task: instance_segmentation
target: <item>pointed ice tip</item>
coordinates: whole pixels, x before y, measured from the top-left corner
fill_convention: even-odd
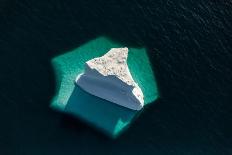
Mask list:
[[[105,54],[112,53],[119,53],[117,54],[122,53],[128,53],[128,48],[127,47],[124,47],[120,48],[111,48],[110,51],[109,51]]]
[[[120,61],[123,61],[125,63],[127,59],[128,55],[128,49],[127,47],[123,47],[121,48],[111,48],[104,56],[112,58],[116,60],[116,59]]]
[[[126,47],[121,48],[125,50],[128,52],[128,48]]]
[[[126,47],[122,47],[124,48],[117,48],[120,49],[124,52],[127,52],[128,54],[128,48]]]
[[[126,54],[127,56],[129,51],[128,49],[129,48],[125,47],[123,49]]]

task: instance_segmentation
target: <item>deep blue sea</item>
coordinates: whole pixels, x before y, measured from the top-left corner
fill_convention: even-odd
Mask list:
[[[0,7],[0,150],[0,155],[43,155],[52,154],[56,155],[97,154],[117,154],[188,155],[232,155],[232,38],[232,0],[226,0],[116,0],[35,0],[0,0]],[[55,92],[55,78],[50,62],[52,58],[82,45],[99,36],[106,36],[132,47],[146,47],[158,84],[161,98],[147,108],[143,112],[126,133],[114,141],[108,138],[88,126],[84,123],[69,117],[53,111],[49,107],[50,101]]]

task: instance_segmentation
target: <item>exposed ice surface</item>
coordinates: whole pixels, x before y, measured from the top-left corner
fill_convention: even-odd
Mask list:
[[[139,86],[133,79],[130,73],[127,63],[128,52],[128,48],[113,48],[101,57],[95,58],[90,60],[85,63],[85,70],[83,74],[78,75],[76,79],[76,83],[83,89],[91,94],[99,97],[122,106],[135,110],[139,110],[143,107],[144,103],[143,97],[143,93]]]

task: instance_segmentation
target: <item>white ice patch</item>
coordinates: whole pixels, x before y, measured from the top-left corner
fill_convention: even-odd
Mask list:
[[[109,101],[128,108],[135,110],[139,110],[144,106],[143,94],[137,83],[133,79],[130,73],[127,63],[128,52],[128,48],[113,48],[101,57],[95,58],[90,60],[85,63],[85,72],[76,78],[76,83],[84,90],[91,94]]]

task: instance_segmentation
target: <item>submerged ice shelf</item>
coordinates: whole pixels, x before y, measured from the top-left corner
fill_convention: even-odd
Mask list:
[[[94,58],[90,60],[85,63],[85,70],[83,74],[78,75],[76,79],[76,83],[84,90],[91,94],[109,101],[130,109],[137,110],[143,109],[144,102],[143,97],[143,93],[139,86],[133,79],[129,70],[127,63],[128,52],[128,48],[113,48],[101,57]]]
[[[50,108],[71,115],[95,128],[111,138],[116,138],[130,127],[131,123],[140,115],[144,108],[138,111],[123,107],[91,94],[84,90],[74,82],[78,75],[84,74],[84,67],[88,61],[102,56],[108,52],[112,47],[117,48],[125,47],[127,45],[116,42],[106,37],[101,36],[90,41],[70,51],[68,51],[61,55],[54,57],[51,62],[53,67],[56,79],[56,92],[51,102]],[[129,47],[127,62],[131,74],[134,80],[142,90],[144,97],[144,107],[148,106],[153,103],[157,99],[159,95],[154,73],[145,48],[137,48]]]

